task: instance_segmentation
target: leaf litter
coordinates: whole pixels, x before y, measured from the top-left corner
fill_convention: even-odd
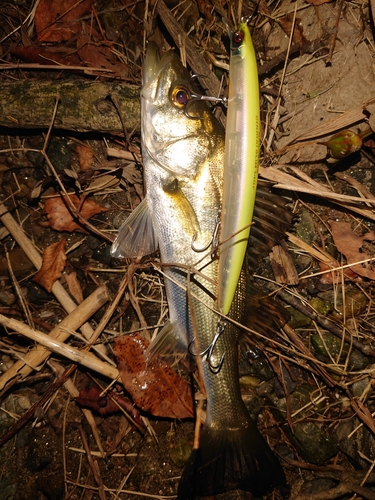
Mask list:
[[[10,306],[18,310],[25,324],[5,328],[0,338],[1,362],[0,386],[3,430],[12,426],[11,415],[24,416],[27,405],[40,400],[35,427],[24,422],[24,429],[2,446],[2,484],[11,485],[14,498],[64,498],[65,493],[95,498],[128,498],[135,493],[161,498],[174,496],[184,458],[180,451],[193,443],[193,423],[178,420],[191,414],[191,400],[185,372],[173,373],[159,360],[152,375],[144,369],[143,348],[167,317],[165,297],[156,256],[119,269],[109,258],[110,242],[122,221],[144,197],[139,150],[139,130],[128,130],[121,136],[77,137],[81,145],[72,147],[77,134],[61,137],[51,123],[49,133],[41,139],[44,152],[52,135],[60,140],[60,153],[48,152],[53,175],[31,154],[40,139],[23,134],[22,123],[1,138],[0,169],[2,187],[5,194],[0,217],[9,234],[1,233],[1,248],[21,248],[45,280],[49,294],[31,280],[30,268],[3,260],[0,322],[5,325]],[[289,237],[289,252],[300,282],[296,285],[279,284],[265,259],[257,271],[257,283],[290,311],[290,321],[270,339],[257,330],[242,373],[244,395],[261,429],[278,452],[288,477],[292,499],[374,498],[373,401],[373,258],[374,185],[371,143],[342,156],[343,146],[335,134],[345,129],[359,137],[373,126],[372,108],[375,92],[373,68],[374,40],[368,2],[260,2],[252,30],[259,59],[263,103],[262,177],[270,179],[289,201],[296,218]],[[152,36],[167,49],[162,33],[167,30],[194,72],[200,75],[201,53],[210,53],[202,65],[211,78],[200,81],[204,88],[219,88],[218,75],[226,88],[227,76],[221,68],[227,64],[222,5],[206,2],[177,6],[171,13],[163,1],[149,7],[109,3],[52,1],[40,2],[35,12],[25,4],[16,11],[9,3],[3,6],[6,22],[1,49],[6,62],[19,63],[16,56],[29,62],[62,66],[47,78],[77,79],[68,66],[105,68],[114,78],[139,82],[145,40]],[[57,349],[52,357],[42,334],[34,346],[28,336],[28,320],[47,318]],[[41,76],[30,69],[1,72],[4,81],[37,80]],[[68,369],[68,354],[80,356],[75,377],[64,382],[57,373]],[[39,396],[51,385],[46,377],[57,377],[61,384],[47,404]],[[326,144],[339,141],[338,163],[329,163]],[[199,406],[203,407],[202,387],[192,386]],[[240,3],[233,12],[250,14],[253,9]],[[319,444],[319,453],[303,438],[308,434]],[[61,252],[60,231],[68,243],[69,253]],[[161,380],[166,382],[168,396],[160,396]],[[115,400],[123,413],[110,415]],[[74,304],[67,289],[79,305],[73,318]],[[83,368],[93,362],[102,370]],[[139,387],[153,385],[149,395]],[[115,360],[121,345],[121,363]],[[81,412],[77,402],[89,406]],[[126,391],[133,399],[125,404]],[[125,386],[119,384],[119,370]]]

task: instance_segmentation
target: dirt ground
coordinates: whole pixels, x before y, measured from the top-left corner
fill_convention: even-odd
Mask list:
[[[272,491],[267,499],[324,500],[375,499],[374,342],[374,223],[375,37],[373,0],[233,2],[186,1],[165,4],[160,3],[122,0],[69,2],[60,0],[0,2],[0,199],[0,500],[173,498],[194,439],[194,421],[189,417],[189,374],[182,370],[176,377],[187,395],[178,414],[168,408],[166,417],[160,417],[161,388],[144,394],[141,388],[129,393],[141,354],[123,340],[126,333],[138,345],[151,338],[167,320],[168,312],[157,254],[137,262],[121,262],[110,257],[111,242],[121,223],[143,199],[142,159],[140,149],[139,92],[146,40],[156,40],[162,52],[174,46],[194,74],[202,73],[200,60],[203,56],[205,77],[199,82],[211,95],[215,86],[225,95],[228,85],[228,38],[222,16],[237,22],[241,14],[248,16],[258,60],[261,100],[262,141],[260,177],[274,183],[273,191],[284,198],[294,217],[289,233],[258,266],[255,275],[257,285],[287,312],[288,322],[268,341],[254,335],[254,344],[241,361],[241,383],[245,402],[263,435],[280,458],[288,480],[288,491]],[[59,116],[59,102],[63,107],[65,87],[91,84],[105,86],[102,112],[106,119],[112,112],[115,120],[106,128],[80,111],[76,100],[67,106],[65,116]],[[119,371],[125,379],[119,359],[129,364],[126,390],[116,379]],[[132,97],[125,105],[116,93],[119,85],[130,89]],[[60,324],[59,341],[48,343],[47,335]],[[24,98],[27,84],[42,101]],[[80,308],[74,319],[65,320],[78,302]],[[47,84],[50,101],[42,100],[42,87]],[[214,111],[225,120],[225,109],[219,105]],[[14,103],[4,92],[18,96]],[[123,124],[118,117],[124,104]],[[158,369],[169,373],[163,363]]]

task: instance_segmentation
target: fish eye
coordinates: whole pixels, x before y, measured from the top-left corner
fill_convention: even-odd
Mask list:
[[[244,32],[240,30],[239,30],[233,33],[233,35],[232,40],[234,44],[239,45],[244,39]]]
[[[178,108],[184,108],[190,98],[190,94],[189,90],[185,87],[179,85],[175,87],[174,87],[171,94],[171,100],[173,105]]]

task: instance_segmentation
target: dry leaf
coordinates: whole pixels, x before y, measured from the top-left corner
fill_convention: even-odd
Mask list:
[[[75,222],[68,208],[66,197],[55,197],[46,199],[44,207],[45,212],[49,221],[49,226],[53,229],[59,231],[64,231],[73,232],[71,231],[86,232],[83,228]],[[79,213],[81,214],[83,218],[87,220],[99,213],[109,210],[108,208],[101,207],[91,200],[85,199],[82,205]],[[69,198],[77,209],[80,205],[81,201],[76,195],[69,195]]]
[[[66,259],[65,248],[66,240],[65,238],[60,241],[47,247],[43,252],[42,265],[39,271],[33,278],[33,280],[45,288],[49,292],[51,292],[54,282],[60,278],[65,266]]]
[[[69,56],[64,52],[57,52],[44,49],[43,48],[30,46],[26,47],[22,46],[11,48],[10,52],[14,55],[27,62],[40,64],[43,65],[53,65],[56,61],[56,65],[75,66],[82,66],[81,61],[77,54],[70,51]]]
[[[120,395],[112,391],[102,395],[103,391],[97,386],[93,386],[89,389],[83,389],[79,392],[79,396],[74,400],[84,408],[88,408],[97,412],[102,416],[117,413],[121,407],[132,416],[132,417],[139,425],[143,426],[139,411],[134,406],[133,402],[128,398]]]
[[[279,24],[286,34],[290,37],[292,33],[293,26],[294,26],[293,35],[293,43],[299,44],[302,47],[307,41],[303,33],[303,29],[300,18],[296,18],[294,23],[292,14],[288,14],[278,20]]]
[[[81,18],[85,13],[89,11],[94,0],[82,0],[78,2],[75,0],[39,0],[35,14],[35,24],[39,42],[53,42],[68,41],[81,32],[82,23]]]
[[[369,232],[362,236],[359,235],[352,231],[350,223],[334,221],[330,220],[329,223],[331,227],[332,235],[335,244],[338,250],[346,257],[348,264],[362,261],[371,258],[366,252],[362,250],[363,241],[375,241],[375,232],[373,231]],[[375,279],[375,272],[364,264],[350,265],[350,269],[359,275],[371,279]]]
[[[336,271],[326,272],[321,276],[320,281],[323,284],[327,284],[327,285],[340,282],[341,278],[341,274],[340,265],[337,260],[333,259],[331,262],[319,262],[320,271],[322,272],[334,269]],[[344,276],[350,279],[355,279],[358,275],[349,268],[345,268],[343,271]]]
[[[65,279],[66,279],[69,291],[74,298],[77,302],[79,304],[80,304],[84,301],[83,296],[82,289],[78,281],[76,272],[74,271],[70,273],[65,275]]]
[[[114,351],[123,384],[137,406],[155,416],[174,418],[190,418],[194,415],[192,403],[193,399],[190,385],[173,370],[167,363],[156,356],[150,361],[146,361],[144,354],[148,344],[138,333],[128,335],[115,339]]]
[[[94,154],[92,150],[86,146],[81,145],[77,145],[76,150],[78,157],[80,168],[82,170],[88,170],[92,167],[94,159]]]

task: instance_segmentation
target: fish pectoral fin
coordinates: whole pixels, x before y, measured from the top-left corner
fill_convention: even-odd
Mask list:
[[[146,357],[149,361],[155,356],[165,356],[168,358],[181,358],[181,355],[187,355],[187,345],[185,340],[181,336],[175,326],[168,320],[156,337],[150,344],[146,351]]]
[[[120,228],[117,236],[112,246],[111,251],[112,256],[119,258],[138,258],[156,251],[158,247],[158,243],[154,228],[147,198],[145,198],[130,215],[125,221]]]

